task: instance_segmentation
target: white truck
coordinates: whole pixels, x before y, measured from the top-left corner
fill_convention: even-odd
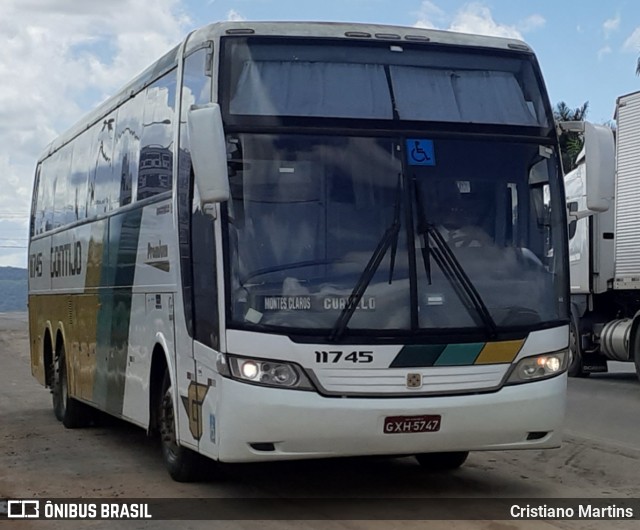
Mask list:
[[[583,131],[584,147],[577,159],[578,167],[565,175],[566,200],[569,213],[569,249],[572,311],[571,344],[572,357],[569,374],[573,376],[584,376],[594,372],[607,372],[607,360],[633,362],[640,378],[640,91],[617,98],[615,115],[616,131],[607,126],[576,122],[560,124],[561,129]]]

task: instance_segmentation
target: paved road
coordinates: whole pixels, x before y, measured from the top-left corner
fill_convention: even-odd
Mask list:
[[[196,484],[180,484],[172,481],[162,467],[157,443],[147,438],[141,429],[113,420],[100,427],[66,431],[51,413],[50,394],[30,376],[25,315],[0,315],[0,497],[98,497],[149,498],[276,497],[387,498],[510,497],[533,498],[576,497],[640,498],[640,400],[640,385],[631,374],[625,371],[569,382],[568,436],[561,450],[527,452],[473,453],[465,467],[453,474],[427,474],[410,458],[386,459],[360,459],[225,466],[211,480]],[[428,528],[454,530],[468,528],[495,530],[565,528],[593,529],[610,528],[637,528],[637,522],[562,521],[514,522],[466,521],[442,522],[428,522]],[[215,523],[215,528],[319,528],[354,529],[425,528],[425,522],[361,521],[297,521],[281,522],[224,521]],[[120,528],[112,522],[71,523],[67,522],[26,523],[21,525],[0,521],[0,528]],[[131,528],[175,528],[175,522],[139,523]],[[212,528],[212,522],[179,523],[179,528]],[[454,520],[462,506],[449,514]]]
[[[601,441],[611,445],[632,450],[640,449],[640,384],[632,364],[624,363],[610,363],[608,374],[595,374],[583,379],[571,379],[569,383],[568,406],[566,433],[575,437]]]

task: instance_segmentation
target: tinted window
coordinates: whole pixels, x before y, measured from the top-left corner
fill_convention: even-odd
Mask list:
[[[228,112],[233,115],[282,116],[393,119],[395,110],[397,119],[407,120],[547,126],[549,122],[541,84],[536,76],[536,66],[530,56],[488,49],[481,52],[469,48],[452,51],[453,47],[422,47],[406,44],[382,45],[326,42],[298,39],[295,43],[272,40],[228,38],[225,44],[225,79],[228,84],[223,90],[228,100]]]
[[[123,206],[132,203],[133,193],[133,183],[137,182],[140,145],[141,128],[144,106],[144,92],[127,102],[117,110],[117,123],[115,137],[114,157],[115,163],[114,172],[118,185],[119,191],[116,197],[116,205]]]
[[[72,206],[69,222],[85,219],[87,214],[87,192],[88,178],[92,168],[92,163],[91,150],[93,143],[93,136],[90,131],[86,131],[73,141],[73,155],[71,167],[71,176],[69,182],[69,194]]]
[[[42,170],[42,164],[39,164],[36,171],[35,181],[32,202],[30,224],[30,236],[38,235],[41,231],[42,217],[42,194],[43,190],[42,183],[40,178]]]
[[[73,191],[70,185],[71,164],[73,149],[73,144],[67,144],[51,156],[53,169],[54,205],[53,228],[57,228],[66,224],[74,220],[74,201],[71,195]]]
[[[137,201],[168,191],[172,189],[172,178],[173,156],[174,151],[173,140],[176,85],[176,72],[174,69],[146,89],[143,118],[141,128],[141,142],[137,191]]]
[[[114,181],[113,174],[113,147],[115,135],[116,118],[114,112],[93,126],[95,137],[92,148],[92,161],[95,167],[90,176],[88,191],[88,216],[100,215],[110,211],[113,198],[117,196],[113,185]]]
[[[206,61],[211,58],[208,48],[203,48],[191,54],[184,62],[180,130],[180,145],[178,165],[178,214],[181,268],[186,323],[190,334],[203,343],[213,347],[218,347],[217,301],[215,254],[213,224],[210,218],[197,211],[192,215],[192,201],[193,183],[191,177],[191,161],[187,130],[188,109],[195,104],[204,104],[210,101],[211,93],[211,77],[206,75]],[[191,240],[199,242],[192,246]],[[194,254],[192,262],[192,249]]]

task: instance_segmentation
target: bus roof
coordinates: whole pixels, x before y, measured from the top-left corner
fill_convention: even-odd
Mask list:
[[[220,22],[211,24],[196,30],[189,39],[191,45],[196,46],[207,40],[212,40],[221,36],[246,33],[253,35],[332,38],[344,38],[380,41],[430,42],[450,45],[471,46],[505,49],[517,49],[523,51],[531,51],[530,47],[522,41],[515,39],[509,39],[422,28],[372,24],[327,22],[258,22],[243,21],[239,22]]]
[[[368,41],[388,42],[398,44],[416,42],[521,51],[533,53],[530,47],[521,40],[421,28],[373,24],[326,22],[264,22],[234,21],[212,23],[190,33],[184,40],[147,68],[126,85],[49,144],[39,158],[38,163],[59,149],[69,141],[89,128],[116,108],[177,64],[179,54],[184,47],[185,54],[209,41],[214,41],[221,37],[236,35],[308,37],[343,39],[363,42]]]

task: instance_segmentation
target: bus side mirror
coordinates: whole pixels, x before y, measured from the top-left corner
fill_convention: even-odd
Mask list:
[[[587,175],[587,209],[596,212],[603,212],[608,210],[614,198],[615,190],[615,148],[613,136],[613,132],[610,127],[585,122],[585,148]]]
[[[559,122],[560,130],[582,132],[584,140],[583,151],[577,156],[578,166],[574,171],[583,172],[580,178],[583,178],[586,200],[586,207],[588,212],[595,213],[607,211],[614,199],[615,189],[615,147],[613,133],[610,127],[592,124],[588,122]],[[573,216],[580,218],[589,215],[576,212]]]
[[[230,197],[230,190],[228,177],[226,144],[219,104],[210,103],[205,105],[193,105],[188,112],[187,123],[192,164],[195,180],[202,207],[206,210],[206,206],[227,201]]]

